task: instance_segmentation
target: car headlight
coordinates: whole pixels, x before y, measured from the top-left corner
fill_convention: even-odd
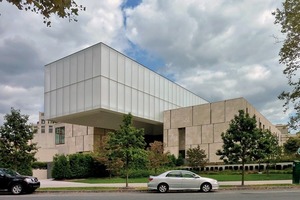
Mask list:
[[[28,183],[34,183],[34,179],[32,178],[25,178],[24,181]]]

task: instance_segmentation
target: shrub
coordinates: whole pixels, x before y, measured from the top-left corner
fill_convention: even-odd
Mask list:
[[[89,154],[82,154],[78,153],[76,154],[72,154],[68,156],[69,158],[69,162],[71,174],[71,178],[80,178],[89,177],[92,175],[93,161],[93,157]]]
[[[53,159],[52,177],[55,179],[61,180],[62,179],[69,179],[71,177],[71,173],[70,166],[67,156],[63,155],[55,155]]]

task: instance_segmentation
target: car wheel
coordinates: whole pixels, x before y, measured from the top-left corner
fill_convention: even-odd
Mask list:
[[[207,192],[211,191],[212,187],[210,183],[203,183],[200,188],[201,191],[203,192]]]
[[[21,194],[23,189],[23,188],[22,184],[21,184],[17,183],[19,184],[14,184],[11,188],[11,193],[15,195]]]
[[[158,191],[161,193],[166,193],[167,192],[169,188],[167,184],[163,183],[161,184],[159,184],[158,187]]]

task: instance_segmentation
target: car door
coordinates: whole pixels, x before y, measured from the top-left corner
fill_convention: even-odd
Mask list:
[[[8,187],[8,181],[9,181],[7,177],[5,172],[4,171],[0,169],[0,188],[1,190],[9,188]]]
[[[200,189],[200,177],[197,175],[191,172],[182,172],[182,179],[181,184],[182,182],[182,188],[187,189]]]
[[[181,187],[181,182],[182,176],[180,171],[172,171],[166,175],[165,180],[169,186],[170,189],[180,189]]]

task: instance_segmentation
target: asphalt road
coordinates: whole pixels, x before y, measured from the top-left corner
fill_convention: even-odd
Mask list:
[[[191,192],[175,192],[163,194],[158,193],[140,192],[112,192],[86,193],[82,192],[74,193],[38,193],[27,195],[21,195],[17,196],[5,194],[0,194],[0,200],[65,200],[130,200],[134,199],[139,200],[141,199],[146,200],[184,200],[197,200],[201,199],[206,200],[215,200],[219,199],[226,200],[255,200],[259,199],[268,200],[281,200],[285,199],[292,200],[299,200],[300,194],[300,190],[296,189],[286,189],[284,190],[241,190],[219,191],[207,193]]]

